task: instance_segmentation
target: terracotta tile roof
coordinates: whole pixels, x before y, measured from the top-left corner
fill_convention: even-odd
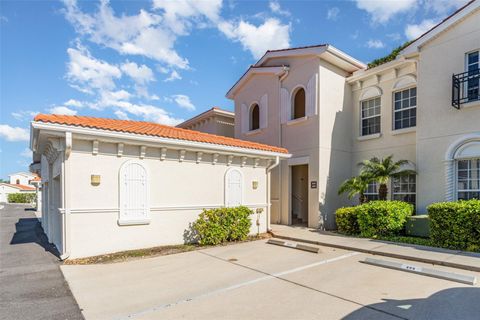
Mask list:
[[[163,125],[149,122],[90,117],[84,116],[74,116],[47,114],[39,114],[33,120],[37,122],[51,123],[97,129],[136,134],[197,142],[235,147],[281,153],[288,153],[287,149],[253,142],[247,141],[221,136],[190,130]]]
[[[23,191],[34,191],[37,189],[34,187],[25,185],[17,184],[1,183],[4,185],[5,185],[22,190]]]

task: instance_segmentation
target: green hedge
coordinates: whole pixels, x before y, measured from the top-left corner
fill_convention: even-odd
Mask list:
[[[425,238],[429,238],[430,234],[430,221],[428,215],[415,215],[417,216],[412,216],[408,218],[405,226],[405,234],[408,236],[420,237]]]
[[[8,202],[11,203],[32,203],[36,202],[36,194],[34,193],[10,193],[12,194],[8,194]]]
[[[336,210],[336,222],[339,232],[350,235],[360,234],[360,231],[357,218],[356,211],[355,212],[356,207],[343,207]]]
[[[224,208],[205,210],[200,214],[198,219],[193,223],[192,228],[196,235],[199,245],[215,245],[230,241],[234,241],[245,240],[249,233],[251,225],[251,221],[249,217],[254,212],[248,208],[243,206],[231,208]]]
[[[466,201],[462,201],[435,203],[428,206],[427,209],[430,220],[430,235],[432,240],[436,245],[447,248],[454,249],[474,251],[480,251],[480,200],[470,200]]]
[[[336,220],[337,226],[340,232],[348,234],[359,234],[365,237],[369,237],[390,236],[399,234],[403,229],[407,220],[413,213],[413,206],[405,202],[399,201],[372,201],[365,204],[354,207],[341,208],[336,211]]]

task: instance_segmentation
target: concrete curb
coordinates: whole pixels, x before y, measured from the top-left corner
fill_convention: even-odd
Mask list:
[[[389,257],[393,258],[419,262],[428,264],[437,265],[470,271],[476,272],[480,272],[480,267],[458,263],[441,260],[432,259],[413,256],[392,253],[374,250],[375,249],[364,249],[356,247],[335,244],[326,242],[310,240],[280,235],[272,231],[269,232],[276,238],[293,241],[306,243],[310,244],[323,246],[352,251],[360,252],[373,255]]]

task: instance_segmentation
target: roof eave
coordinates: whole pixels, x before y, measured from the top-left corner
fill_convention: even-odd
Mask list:
[[[249,81],[251,77],[255,74],[272,74],[280,76],[288,70],[288,66],[277,66],[273,67],[250,67],[226,94],[226,98],[233,100],[236,93],[245,83]]]

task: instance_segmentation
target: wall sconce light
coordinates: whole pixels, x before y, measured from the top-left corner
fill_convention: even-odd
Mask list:
[[[96,186],[100,185],[101,176],[99,175],[91,175],[91,184],[92,186]]]
[[[258,181],[254,180],[253,182],[252,180],[252,187],[255,191],[258,187]]]

